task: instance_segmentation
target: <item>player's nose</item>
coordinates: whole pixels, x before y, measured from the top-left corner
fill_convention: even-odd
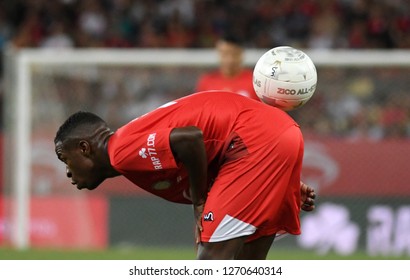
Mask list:
[[[72,176],[72,174],[67,165],[66,167],[66,176],[69,178],[73,177]]]

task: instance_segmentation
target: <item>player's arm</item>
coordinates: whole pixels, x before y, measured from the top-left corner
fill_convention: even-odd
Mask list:
[[[197,221],[200,220],[200,215],[202,214],[203,206],[205,202],[207,194],[207,159],[204,141],[202,132],[199,128],[192,126],[188,127],[176,128],[171,131],[170,138],[170,145],[174,156],[177,162],[181,162],[185,167],[188,173],[190,185],[190,193],[193,204],[195,208]],[[199,228],[200,224],[198,224]]]

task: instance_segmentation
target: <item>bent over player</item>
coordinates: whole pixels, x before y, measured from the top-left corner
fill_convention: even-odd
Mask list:
[[[291,117],[281,110],[230,92],[213,91],[197,93],[168,103],[151,112],[136,119],[113,132],[101,118],[89,112],[78,112],[69,117],[59,129],[55,138],[55,150],[59,159],[65,163],[67,175],[78,189],[94,189],[107,178],[123,175],[136,185],[156,195],[172,202],[193,204],[198,231],[198,259],[265,259],[275,236],[280,233],[301,234],[299,214],[301,208],[307,211],[313,210],[315,194],[313,189],[300,182],[304,144],[300,128]]]

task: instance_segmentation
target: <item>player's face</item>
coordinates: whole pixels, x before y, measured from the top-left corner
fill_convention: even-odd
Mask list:
[[[242,48],[237,45],[225,41],[221,41],[217,43],[217,48],[220,60],[220,68],[223,74],[228,76],[232,76],[236,74],[241,70],[242,66],[242,56],[243,52]]]
[[[92,159],[89,148],[88,143],[84,141],[82,144],[65,147],[61,142],[58,142],[55,147],[55,149],[57,156],[66,166],[66,176],[71,179],[71,183],[79,189],[87,189],[91,190],[96,188],[104,179],[100,176],[95,164]]]

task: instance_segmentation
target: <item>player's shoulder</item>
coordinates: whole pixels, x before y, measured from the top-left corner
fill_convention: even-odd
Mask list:
[[[210,71],[205,73],[200,76],[200,79],[215,79],[220,77],[221,75],[220,71],[218,70],[212,70]]]
[[[253,70],[248,68],[244,68],[241,72],[240,76],[241,74],[241,76],[252,77],[253,75]]]
[[[220,83],[222,79],[221,75],[218,70],[214,70],[207,73],[205,73],[201,76],[199,77],[196,89],[199,91],[209,90],[217,88],[215,85]]]

